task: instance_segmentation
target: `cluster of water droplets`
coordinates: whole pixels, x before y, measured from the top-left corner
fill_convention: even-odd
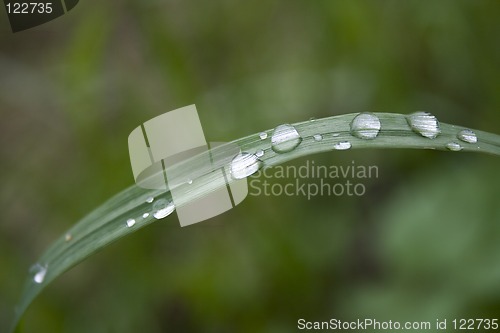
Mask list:
[[[155,201],[155,197],[149,197],[145,200],[147,204],[152,204],[151,212],[145,212],[141,215],[142,219],[146,219],[151,215],[157,219],[162,219],[168,216],[175,210],[175,206],[173,202],[169,200],[161,198]],[[134,227],[140,218],[130,218],[126,220],[125,225],[129,228]],[[188,180],[188,183],[192,183],[192,180]]]
[[[408,123],[413,131],[419,134],[424,137],[432,139],[436,138],[441,132],[440,126],[439,122],[435,116],[429,113],[425,112],[416,112],[407,116]],[[468,129],[463,129],[457,133],[457,139],[462,142],[470,144],[475,144],[478,140],[476,134],[472,130]],[[452,141],[446,144],[446,148],[451,151],[460,151],[465,148],[459,142],[455,141]]]
[[[468,129],[464,129],[460,131],[459,131],[457,135],[458,140],[466,143],[473,144],[477,143],[478,140],[476,135],[472,130]],[[459,142],[453,142],[447,143],[446,148],[452,151],[460,151],[464,148],[463,147]]]
[[[233,179],[243,179],[257,172],[263,166],[263,162],[258,158],[264,156],[265,151],[259,148],[255,153],[241,152],[232,159],[230,166],[230,172]],[[295,127],[289,124],[284,124],[276,127],[271,136],[271,148],[275,153],[282,154],[292,151],[302,143],[302,138]],[[374,140],[380,134],[381,124],[379,117],[372,113],[360,113],[354,117],[350,125],[350,134],[357,138],[365,140]],[[434,115],[426,112],[416,112],[406,116],[407,123],[413,131],[425,138],[434,139],[441,133],[440,123]],[[162,198],[157,200],[153,197],[147,197],[145,202],[152,205],[150,212],[144,212],[141,216],[144,220],[151,215],[156,219],[163,219],[174,212],[175,206],[172,201]],[[462,129],[456,135],[457,141],[446,143],[446,148],[451,151],[460,151],[464,148],[461,144],[474,144],[479,141],[476,135],[471,129]],[[47,273],[48,266],[37,263],[30,269],[34,283],[42,284]],[[349,150],[352,146],[351,142],[346,140],[333,143],[333,150]],[[141,217],[136,218],[130,218],[125,221],[126,227],[130,228],[134,226]],[[324,140],[324,135],[319,133],[312,136],[313,140],[317,142]],[[73,238],[72,233],[66,233],[65,242],[70,242]],[[264,141],[269,135],[265,132],[261,132],[258,137]],[[339,132],[330,134],[333,139],[340,136]],[[188,178],[187,183],[192,184],[193,180]],[[310,118],[311,122],[316,120]]]

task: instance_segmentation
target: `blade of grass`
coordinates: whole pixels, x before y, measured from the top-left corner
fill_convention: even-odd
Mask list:
[[[457,139],[458,132],[466,128],[458,126],[440,123],[441,132],[434,140],[424,137],[413,131],[408,124],[406,116],[400,114],[382,113],[375,113],[380,120],[381,130],[377,137],[371,141],[352,136],[350,125],[356,114],[348,114],[297,123],[294,126],[303,139],[300,145],[290,152],[279,154],[271,149],[271,139],[272,130],[265,131],[267,139],[261,139],[258,134],[253,134],[195,156],[175,165],[173,169],[183,171],[187,178],[192,179],[195,185],[178,184],[180,198],[175,200],[178,207],[210,193],[226,182],[219,181],[220,173],[212,172],[219,167],[223,167],[229,175],[229,161],[226,157],[228,149],[236,144],[244,152],[254,153],[261,149],[266,153],[260,158],[264,168],[280,164],[298,157],[333,150],[333,144],[342,141],[349,141],[353,149],[362,148],[402,148],[448,150],[447,145],[451,142],[459,143],[463,152],[479,152],[500,155],[500,135],[474,130],[478,139],[476,143],[466,143]],[[155,221],[151,213],[151,203],[146,201],[150,197],[171,201],[170,190],[149,190],[132,186],[109,200],[82,219],[50,246],[37,262],[38,267],[45,267],[47,272],[35,282],[33,271],[27,278],[24,291],[17,307],[11,331],[14,331],[23,314],[38,294],[52,281],[69,269],[111,243]],[[211,154],[220,165],[206,166],[206,154]],[[127,220],[133,218],[136,223],[131,227],[127,227]],[[313,137],[320,133],[324,138],[317,142]]]

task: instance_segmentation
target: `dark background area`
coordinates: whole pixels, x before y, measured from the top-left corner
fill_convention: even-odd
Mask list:
[[[406,113],[422,110],[434,113],[440,121],[500,133],[500,1],[245,1],[116,0],[112,1],[81,1],[71,12],[45,25],[12,35],[5,12],[0,17],[0,331],[5,331],[29,268],[55,238],[112,195],[134,183],[126,145],[129,132],[143,122],[165,112],[195,103],[208,141],[228,141],[284,123],[353,112],[372,111]],[[499,158],[475,154],[406,150],[361,150],[315,155],[288,163],[300,165],[313,160],[319,165],[377,165],[380,178],[363,181],[368,191],[363,197],[249,197],[238,207],[205,223],[181,229],[174,215],[117,242],[60,277],[34,301],[23,320],[21,332],[288,332],[296,330],[298,319],[317,320],[370,318],[394,321],[500,317],[500,198]]]

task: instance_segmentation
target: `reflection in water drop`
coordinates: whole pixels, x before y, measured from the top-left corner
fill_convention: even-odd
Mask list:
[[[471,130],[469,129],[463,129],[465,130],[461,130],[457,135],[457,138],[461,140],[462,141],[469,143],[477,143],[477,137],[475,133]]]
[[[455,142],[451,142],[446,145],[446,148],[451,151],[459,151],[463,149],[463,147],[459,144]]]
[[[263,140],[266,139],[268,135],[267,134],[266,132],[263,132],[259,133],[260,140],[261,139]]]
[[[334,144],[334,149],[339,150],[347,150],[351,148],[352,146],[350,142],[348,141],[342,141]]]
[[[355,117],[351,123],[351,133],[355,136],[362,139],[375,139],[379,133],[381,128],[381,124],[379,118],[375,114],[369,113],[360,113]]]
[[[131,219],[133,218],[129,219],[126,222],[127,227],[129,227],[129,228],[134,226],[136,222],[135,219]]]
[[[323,138],[324,137],[320,134],[315,134],[313,137],[314,140],[317,141],[321,141]]]
[[[47,271],[47,265],[42,265],[38,263],[34,265],[30,270],[34,275],[33,277],[33,281],[38,284],[40,284],[44,281]]]
[[[175,207],[174,203],[165,199],[159,199],[153,206],[153,216],[157,219],[161,219],[166,217],[172,213],[175,209]]]
[[[232,178],[237,179],[242,179],[247,177],[258,171],[262,165],[262,161],[260,161],[256,155],[245,152],[242,152],[234,157],[231,163],[230,167],[230,171]]]
[[[435,116],[429,113],[425,112],[416,112],[407,116],[407,121],[413,131],[419,134],[424,137],[432,139],[436,138],[441,132],[439,122]]]
[[[275,152],[280,153],[285,153],[291,151],[297,147],[301,143],[302,139],[296,129],[292,126],[288,124],[283,124],[285,125],[280,125],[275,128],[272,135],[271,140],[272,148]]]

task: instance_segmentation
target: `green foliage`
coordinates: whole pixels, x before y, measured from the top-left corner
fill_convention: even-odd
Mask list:
[[[181,106],[196,103],[208,141],[228,141],[281,123],[365,111],[407,113],[418,110],[432,111],[440,120],[497,133],[500,117],[498,25],[499,1],[311,1],[118,1],[82,1],[69,14],[40,27],[17,34],[2,30],[0,93],[0,183],[0,331],[7,331],[29,267],[54,240],[89,211],[132,183],[126,139],[131,130],[148,119]],[[497,158],[481,154],[401,150],[356,150],[312,155],[307,158],[323,165],[371,164],[379,167],[380,177],[366,182],[367,194],[361,197],[318,197],[311,199],[279,197],[247,198],[238,208],[205,223],[181,229],[173,218],[153,224],[114,244],[57,278],[32,305],[22,321],[21,332],[162,332],[166,331],[239,332],[287,332],[295,330],[297,318],[326,319],[334,317],[345,320],[363,315],[400,320],[410,316],[432,321],[439,317],[493,317],[500,312],[496,254],[499,186]],[[303,164],[303,156],[286,164]]]
[[[188,159],[172,167],[172,172],[177,175],[179,170],[183,170],[186,179],[191,179],[195,185],[189,184],[179,185],[181,189],[175,202],[178,207],[196,200],[225,185],[224,175],[215,172],[218,168],[206,170],[206,154],[224,157],[235,143],[244,152],[254,152],[261,149],[266,153],[259,158],[263,163],[265,169],[301,156],[332,150],[336,142],[348,142],[354,148],[413,148],[447,150],[449,142],[458,143],[462,151],[481,152],[500,155],[500,136],[476,130],[477,142],[465,142],[456,138],[465,129],[453,125],[439,124],[439,136],[430,138],[425,137],[414,130],[408,120],[412,116],[384,113],[373,113],[372,117],[377,117],[380,122],[381,128],[376,137],[368,139],[355,137],[352,125],[356,115],[351,114],[312,120],[294,125],[303,140],[294,150],[283,153],[272,151],[272,131],[265,131],[270,134],[264,141],[256,134],[234,141]],[[38,271],[32,272],[27,280],[25,290],[20,302],[16,316],[16,323],[35,297],[46,286],[65,271],[114,241],[155,221],[148,198],[162,198],[172,203],[171,189],[164,192],[157,190],[146,190],[133,186],[117,195],[84,218],[57,240],[38,260]],[[315,134],[321,134],[323,138],[319,143],[314,139]],[[37,281],[39,270],[43,269],[43,277]],[[127,225],[129,219],[133,219],[135,225]],[[148,213],[148,217],[142,218],[144,213]]]

